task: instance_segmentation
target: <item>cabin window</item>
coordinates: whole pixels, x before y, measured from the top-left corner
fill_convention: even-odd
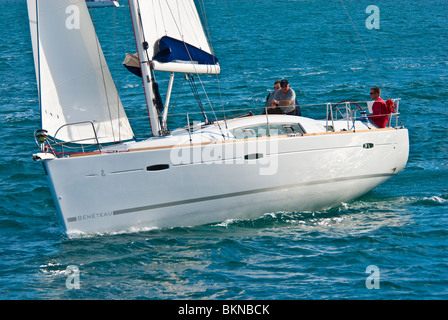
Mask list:
[[[147,166],[146,169],[148,171],[159,171],[169,169],[169,164],[157,164],[155,165]]]
[[[293,126],[289,125],[285,125],[287,126],[283,126],[283,128],[284,132],[288,134],[292,134],[295,133]]]
[[[287,135],[303,135],[304,131],[300,124],[296,123],[289,123],[285,124],[270,124],[268,132],[268,124],[258,125],[234,129],[232,132],[236,139],[243,139],[257,137],[267,137],[270,133],[270,136]]]
[[[248,154],[244,156],[245,161],[246,160],[250,160],[263,158],[264,155],[261,153],[255,153],[253,154]]]
[[[363,148],[368,149],[370,149],[374,147],[374,144],[372,143],[364,143],[363,146]]]

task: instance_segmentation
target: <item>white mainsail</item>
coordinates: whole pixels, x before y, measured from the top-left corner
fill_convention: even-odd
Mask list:
[[[99,43],[87,8],[84,0],[27,0],[34,57],[41,107],[42,129],[47,130],[49,135],[54,137],[57,132],[57,140],[81,143],[91,143],[94,136],[93,124],[100,143],[114,142],[132,139],[134,135],[122,105]]]
[[[173,72],[190,73],[202,73],[215,74],[220,72],[220,68],[216,58],[214,57],[203,28],[200,18],[193,0],[167,0],[163,1],[145,0],[139,0],[138,3],[141,21],[145,40],[148,44],[147,52],[148,58],[152,63],[154,70]],[[171,42],[165,48],[173,54],[173,60],[159,62],[155,57],[160,53],[160,43],[166,40]],[[193,51],[208,56],[208,62],[202,62],[195,59]],[[179,49],[188,59],[178,59],[173,51]],[[177,45],[176,49],[169,47],[173,44]]]

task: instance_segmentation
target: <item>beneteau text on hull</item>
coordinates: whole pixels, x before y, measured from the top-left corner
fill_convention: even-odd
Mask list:
[[[139,230],[150,228],[200,225],[238,218],[256,218],[267,212],[317,210],[333,207],[362,195],[399,172],[405,166],[408,156],[408,133],[398,120],[398,110],[390,115],[387,128],[378,128],[363,117],[357,104],[346,102],[336,107],[326,103],[327,119],[320,120],[288,115],[250,115],[229,119],[194,123],[170,132],[166,124],[169,99],[174,73],[199,74],[217,74],[220,68],[206,38],[193,1],[163,1],[154,6],[152,1],[130,0],[129,5],[134,28],[138,55],[138,71],[142,77],[153,137],[139,142],[133,140],[133,133],[104,59],[85,2],[72,0],[28,0],[28,6],[42,117],[42,130],[36,131],[36,139],[41,149],[33,158],[43,163],[57,209],[67,233],[100,233]],[[172,72],[165,104],[160,106],[154,84],[154,71]],[[75,6],[83,28],[66,28],[67,8]],[[69,153],[67,147],[81,146],[82,152]],[[346,117],[338,120],[337,115],[342,109]],[[77,47],[76,53],[68,50],[74,43]],[[87,145],[94,145],[96,149],[91,151]],[[163,22],[163,28],[154,27]]]

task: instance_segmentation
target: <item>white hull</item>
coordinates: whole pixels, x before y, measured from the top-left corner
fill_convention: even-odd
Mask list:
[[[219,74],[219,64],[210,47],[193,0],[169,1],[128,0],[151,129],[152,138],[139,142],[119,143],[134,137],[105,60],[86,6],[118,5],[117,1],[82,1],[76,4],[71,0],[27,0],[41,111],[42,128],[34,133],[41,151],[33,157],[43,162],[57,210],[68,234],[121,232],[154,228],[200,225],[238,218],[255,218],[269,212],[290,211],[313,211],[336,206],[362,195],[400,171],[407,162],[409,147],[407,130],[398,126],[398,99],[385,115],[373,115],[389,118],[388,128],[380,129],[369,123],[367,115],[357,103],[353,110],[349,101],[326,105],[328,120],[321,121],[288,115],[262,115],[231,119],[211,124],[207,121],[203,105],[199,103],[207,124],[199,124],[169,133],[166,125],[175,72]],[[171,72],[162,113],[154,79],[154,70]],[[187,76],[196,98],[200,99],[193,77]],[[74,146],[82,148],[80,154],[67,154]],[[93,144],[99,148],[96,152],[86,152]],[[118,143],[107,147],[100,147],[106,143]],[[337,120],[340,114],[344,120]]]
[[[407,161],[409,149],[407,129],[386,129],[306,134],[302,136],[280,136],[268,138],[213,140],[189,143],[188,134],[184,135],[150,139],[144,142],[129,144],[125,152],[113,152],[75,157],[43,160],[56,206],[68,234],[79,233],[106,233],[168,227],[201,225],[239,218],[255,218],[269,212],[290,211],[314,211],[340,205],[364,194],[403,169]],[[293,116],[281,116],[285,119],[299,119]]]

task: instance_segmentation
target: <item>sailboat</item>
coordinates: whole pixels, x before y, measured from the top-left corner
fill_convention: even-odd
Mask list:
[[[87,7],[91,8],[100,7],[119,7],[119,2],[114,0],[85,0]]]
[[[68,235],[112,233],[217,223],[231,219],[253,219],[268,213],[286,211],[314,211],[334,207],[357,198],[395,175],[406,166],[409,150],[408,132],[399,119],[398,106],[400,100],[395,100],[396,111],[388,115],[389,121],[385,128],[378,128],[365,117],[365,110],[357,103],[324,104],[328,116],[323,120],[292,115],[252,113],[232,118],[214,119],[190,123],[188,116],[185,126],[172,130],[166,125],[175,74],[194,75],[219,74],[221,67],[210,46],[193,0],[168,0],[162,1],[128,0],[137,50],[137,70],[142,80],[151,128],[151,137],[137,142],[108,68],[85,3],[79,0],[27,0],[41,116],[41,128],[34,133],[39,150],[32,158],[42,163],[62,226]],[[155,72],[168,72],[169,79],[165,103],[160,101],[154,76]]]

